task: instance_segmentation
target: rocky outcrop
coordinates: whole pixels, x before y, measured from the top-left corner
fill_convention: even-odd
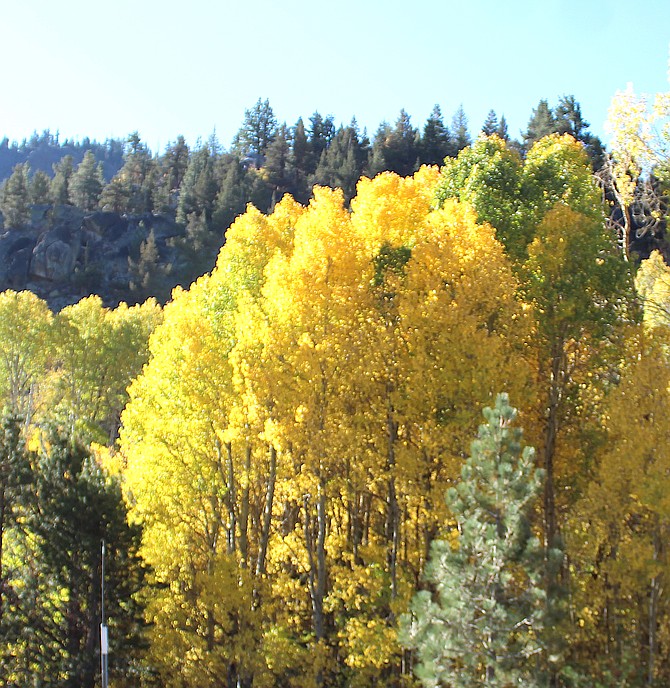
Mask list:
[[[0,289],[30,290],[46,300],[53,309],[57,310],[90,294],[99,294],[107,305],[113,306],[122,300],[131,301],[143,298],[147,294],[134,294],[132,287],[131,264],[138,261],[142,244],[153,234],[159,256],[155,270],[166,275],[178,272],[168,268],[180,259],[173,241],[184,234],[183,228],[170,218],[157,215],[129,216],[103,211],[88,213],[71,206],[34,206],[29,226],[21,228],[5,227],[0,213]]]

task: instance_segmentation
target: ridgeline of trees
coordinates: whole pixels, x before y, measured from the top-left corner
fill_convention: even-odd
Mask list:
[[[113,551],[110,666],[115,685],[176,688],[352,688],[438,686],[655,687],[670,683],[670,550],[670,460],[666,409],[670,400],[670,270],[658,252],[636,263],[631,230],[662,238],[669,168],[637,107],[613,110],[614,146],[594,173],[596,142],[587,138],[583,121],[571,115],[573,130],[540,135],[561,118],[542,103],[532,117],[536,139],[514,144],[491,112],[485,133],[437,166],[410,167],[361,177],[351,190],[316,185],[307,204],[269,183],[273,160],[292,160],[296,150],[284,127],[268,126],[269,104],[258,101],[227,154],[214,141],[175,157],[162,185],[144,184],[159,163],[134,136],[122,169],[107,184],[91,154],[69,175],[97,179],[101,199],[117,178],[118,198],[150,214],[159,187],[179,221],[211,233],[221,188],[215,192],[220,161],[270,193],[268,211],[250,205],[229,225],[215,268],[166,303],[108,309],[94,296],[53,314],[33,293],[0,294],[0,396],[6,409],[0,439],[0,685],[95,685],[101,537]],[[378,145],[376,156],[386,164],[409,164],[410,152],[394,155]],[[372,165],[376,137],[363,164]],[[90,202],[82,182],[78,203]],[[403,114],[396,128],[412,131]],[[318,161],[334,148],[336,132]]]
[[[472,142],[468,118],[460,106],[447,125],[437,104],[420,130],[412,124],[409,114],[402,109],[394,125],[383,122],[371,138],[354,120],[348,125],[336,124],[332,116],[315,112],[306,122],[301,118],[292,126],[278,122],[268,101],[260,100],[245,113],[244,121],[227,151],[214,136],[190,148],[180,135],[162,154],[152,153],[135,132],[126,140],[60,142],[58,136],[46,131],[20,143],[0,142],[0,179],[3,183],[1,208],[5,218],[5,227],[17,227],[29,221],[28,207],[32,204],[71,204],[88,211],[103,209],[121,213],[172,213],[182,224],[206,223],[207,229],[222,232],[250,202],[265,213],[287,193],[303,204],[309,200],[314,184],[343,189],[347,201],[353,197],[358,178],[388,171],[410,176],[422,165],[441,165],[446,157],[454,157]],[[597,166],[603,151],[599,140],[588,132],[588,123],[582,118],[580,106],[572,96],[564,96],[552,110],[544,100],[534,110],[521,142],[510,141],[506,120],[491,110],[480,130],[487,135],[496,134],[518,152],[527,151],[534,142],[551,133],[567,133],[584,142]]]

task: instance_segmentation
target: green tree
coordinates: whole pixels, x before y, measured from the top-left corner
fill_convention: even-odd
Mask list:
[[[30,466],[21,429],[22,420],[10,412],[4,411],[0,420],[0,638],[6,633],[4,612],[7,605],[6,601],[7,593],[11,592],[8,583],[11,574],[7,576],[5,560],[10,558],[5,556],[5,543],[9,530],[15,525],[30,477]]]
[[[215,173],[215,158],[209,146],[205,144],[192,154],[181,185],[176,217],[177,221],[184,224],[188,223],[188,217],[193,213],[204,216],[207,221],[211,220],[218,189]]]
[[[367,167],[367,173],[371,178],[387,169],[387,165],[385,155],[386,144],[393,131],[388,122],[384,121],[378,127],[374,137],[368,158]]]
[[[442,165],[445,158],[450,152],[450,138],[449,131],[444,122],[440,106],[436,104],[433,109],[424,126],[420,144],[420,148],[421,154],[420,158],[422,164],[435,165]]]
[[[300,117],[292,130],[291,164],[294,176],[292,194],[299,202],[306,203],[309,198],[309,191],[307,184],[308,169],[310,161],[310,148],[306,130],[303,120]]]
[[[51,181],[50,190],[50,196],[51,202],[55,205],[66,205],[69,201],[69,186],[74,170],[73,156],[67,154],[57,163],[53,167],[54,176]]]
[[[386,165],[386,170],[394,172],[402,176],[412,175],[418,168],[419,158],[419,135],[417,130],[412,126],[409,114],[403,109],[389,135],[384,142],[384,158]]]
[[[500,138],[506,142],[510,141],[509,140],[509,136],[508,127],[506,119],[503,114],[500,120],[498,127],[497,134]]]
[[[311,174],[315,171],[324,150],[328,148],[335,134],[335,127],[332,115],[329,115],[324,118],[320,113],[316,112],[310,118],[310,126],[308,130],[311,156],[309,171]]]
[[[285,123],[279,127],[273,140],[267,147],[264,169],[269,184],[272,188],[275,202],[278,202],[284,194],[288,192],[291,186],[289,162],[290,153],[289,136],[289,132]]]
[[[106,609],[112,642],[120,661],[113,663],[111,672],[116,680],[127,679],[138,670],[141,612],[136,597],[145,577],[138,553],[140,528],[128,525],[126,508],[118,481],[110,480],[87,449],[55,431],[43,437],[41,450],[35,460],[29,499],[23,518],[22,537],[17,538],[12,555],[17,563],[11,580],[14,596],[11,622],[4,635],[3,662],[0,681],[3,685],[37,685],[70,688],[94,688],[99,665],[101,542],[105,541],[108,554],[106,570]]]
[[[103,186],[103,181],[102,170],[98,165],[93,152],[87,151],[82,161],[73,175],[70,181],[69,188],[69,199],[72,204],[86,211],[94,210],[97,206]]]
[[[152,194],[156,172],[156,165],[146,144],[142,143],[138,133],[134,132],[128,138],[124,164],[118,174],[124,185],[128,196],[127,207],[128,212],[141,214],[153,211]]]
[[[310,178],[312,185],[330,186],[332,188],[342,188],[347,203],[354,195],[357,182],[360,176],[365,158],[365,154],[358,137],[354,122],[351,126],[339,128],[329,147],[322,152],[320,161],[315,172]]]
[[[436,197],[441,206],[449,198],[456,198],[470,203],[477,213],[479,220],[489,222],[496,230],[497,237],[505,247],[509,255],[517,259],[522,256],[529,238],[526,234],[518,213],[522,172],[522,162],[518,154],[510,149],[503,140],[496,136],[480,136],[472,146],[461,151],[457,158],[447,159],[441,172],[441,181],[436,193]]]
[[[159,159],[157,165],[157,178],[153,193],[153,200],[154,208],[160,212],[174,212],[177,204],[179,190],[188,166],[189,156],[189,150],[184,138],[180,134],[174,143],[169,144],[164,153]]]
[[[245,110],[245,114],[243,124],[233,140],[233,148],[238,150],[242,156],[253,154],[264,156],[268,147],[277,134],[277,121],[268,99],[263,101],[259,98],[255,105],[250,109]]]
[[[403,639],[407,646],[417,651],[416,675],[426,687],[447,686],[458,688],[481,686],[539,685],[535,656],[542,651],[544,551],[538,539],[531,534],[529,519],[542,485],[543,473],[536,468],[533,449],[522,445],[522,430],[513,426],[518,412],[509,405],[507,395],[499,394],[494,407],[483,410],[487,423],[480,426],[478,436],[462,469],[460,482],[446,493],[446,501],[456,522],[455,527],[446,539],[433,541],[425,575],[429,589],[418,592],[412,601],[411,616],[403,617]]]
[[[30,221],[29,169],[27,164],[18,164],[14,168],[12,173],[3,186],[0,201],[0,208],[4,216],[5,226],[9,228],[22,228]]]
[[[37,170],[31,179],[29,191],[30,193],[30,204],[37,205],[47,204],[50,202],[49,195],[50,183],[51,181],[49,176],[42,170]]]
[[[498,119],[497,115],[492,108],[489,112],[481,130],[484,135],[489,136],[493,135],[498,133],[499,125]]]
[[[526,132],[523,135],[523,142],[525,147],[528,148],[537,141],[544,137],[557,132],[556,121],[553,113],[548,104],[547,100],[544,99],[539,102],[537,107],[534,109],[528,124]]]
[[[470,145],[472,141],[469,131],[468,119],[461,104],[454,113],[450,130],[452,138],[452,148],[451,155],[455,156],[462,150]]]
[[[31,422],[33,414],[39,409],[41,398],[40,389],[44,387],[51,346],[51,329],[53,317],[46,303],[29,291],[17,292],[9,290],[0,293],[0,406],[7,406],[12,413],[22,417],[27,423]]]

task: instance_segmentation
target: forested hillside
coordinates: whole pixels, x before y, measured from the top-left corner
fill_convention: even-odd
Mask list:
[[[191,151],[180,141],[157,159],[135,138],[121,169],[106,185],[92,155],[83,158],[58,206],[67,205],[83,164],[95,172],[97,195],[82,195],[76,206],[94,214],[119,195],[119,214],[153,216],[164,206],[186,229],[183,251],[202,252],[187,240],[222,232],[215,266],[165,301],[109,308],[95,295],[54,313],[32,292],[11,290],[0,294],[0,395],[5,406],[0,444],[0,685],[95,685],[99,654],[101,539],[109,548],[107,621],[111,638],[110,675],[115,686],[213,687],[605,686],[666,686],[670,681],[668,446],[670,269],[654,246],[665,246],[668,129],[669,96],[663,93],[648,113],[631,92],[616,96],[611,113],[612,151],[603,153],[571,112],[572,132],[543,130],[560,122],[560,109],[539,105],[522,145],[507,140],[499,124],[427,166],[416,152],[395,158],[382,146],[384,166],[374,169],[376,136],[352,183],[315,177],[342,132],[362,144],[355,127],[338,129],[305,180],[296,173],[297,126],[289,146],[287,128],[242,128],[230,153],[210,142]],[[263,190],[265,202],[233,207],[227,189]],[[384,141],[426,142],[426,134],[401,137],[403,115]],[[4,203],[17,178],[35,184],[24,166],[5,183]],[[269,104],[259,101],[247,117],[268,116]],[[315,142],[314,120],[304,150]]]
[[[0,239],[0,288],[28,289],[40,295],[56,310],[94,293],[101,296],[106,305],[140,302],[150,295],[165,303],[175,285],[187,286],[201,274],[212,269],[227,226],[251,204],[266,213],[288,192],[301,203],[308,202],[314,184],[342,189],[348,204],[360,176],[373,177],[382,170],[411,175],[422,165],[435,165],[455,156],[472,141],[468,119],[460,107],[447,125],[437,104],[422,128],[415,127],[404,110],[393,125],[382,123],[371,137],[354,122],[344,126],[317,112],[292,126],[278,122],[268,101],[259,101],[245,113],[244,121],[227,149],[214,136],[190,146],[180,135],[161,154],[152,152],[135,131],[126,141],[110,140],[104,143],[63,141],[47,131],[19,144],[4,140],[0,147],[0,202],[4,231]],[[541,100],[519,142],[510,140],[505,119],[491,110],[480,132],[499,136],[521,154],[542,136],[552,133],[568,133],[585,143],[594,167],[602,165],[602,144],[590,134],[579,105],[572,96],[560,98],[553,110]]]

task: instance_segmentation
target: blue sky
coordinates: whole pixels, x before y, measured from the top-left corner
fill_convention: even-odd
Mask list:
[[[553,106],[561,95],[574,94],[594,132],[601,135],[611,97],[631,81],[638,92],[667,90],[670,13],[669,0],[374,0],[337,0],[331,3],[302,0],[116,0],[112,4],[85,0],[2,0],[0,135],[16,141],[47,128],[69,139],[124,137],[136,129],[152,150],[159,150],[182,133],[190,145],[216,131],[221,144],[228,146],[245,113],[259,98],[268,98],[278,119],[290,125],[316,111],[334,116],[337,123],[348,123],[353,116],[372,134],[383,119],[393,123],[403,107],[420,128],[436,102],[448,120],[461,103],[475,133],[491,108],[507,119],[511,136],[518,137],[538,101],[544,97]]]

